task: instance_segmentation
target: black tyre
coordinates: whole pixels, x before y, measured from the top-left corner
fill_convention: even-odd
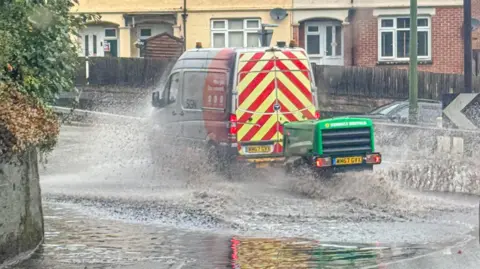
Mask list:
[[[210,170],[214,172],[220,172],[222,169],[222,165],[220,156],[218,148],[212,143],[208,143],[205,150],[206,152],[207,161],[207,165],[208,165]]]

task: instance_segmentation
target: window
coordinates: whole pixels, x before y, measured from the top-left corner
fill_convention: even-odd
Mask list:
[[[330,57],[335,57],[342,56],[342,29],[341,25],[332,22],[326,23],[311,22],[306,24],[306,49],[308,54],[313,55],[320,55]]]
[[[165,90],[163,94],[163,99],[168,100],[167,104],[171,104],[176,102],[178,94],[180,81],[179,78],[179,73],[175,73],[170,76],[170,77],[169,81]]]
[[[89,36],[87,35],[85,35],[84,40],[85,38],[84,42],[85,46],[84,44],[85,53],[84,51],[85,55],[85,56],[89,56]]]
[[[92,40],[93,44],[93,55],[96,56],[97,56],[97,36],[95,35],[93,35],[93,42]]]
[[[260,36],[259,32],[261,28],[260,20],[256,19],[230,19],[228,20],[212,20],[211,27],[211,32],[212,34],[211,39],[212,47],[216,48],[229,47],[260,47],[260,42],[259,38]]]
[[[105,37],[116,38],[117,36],[116,29],[105,29]]]
[[[185,71],[183,75],[183,85],[182,108],[189,109],[199,110],[203,108],[220,109],[224,109],[226,106],[226,87],[227,83],[226,74],[221,72],[193,71]],[[203,97],[204,93],[206,96],[205,100]]]
[[[396,18],[379,18],[379,44],[378,53],[380,61],[390,61],[394,60],[403,61],[409,61],[410,19],[407,17],[398,17]],[[417,46],[418,59],[428,60],[431,59],[431,36],[430,19],[421,17],[417,19],[417,35],[418,48]]]
[[[149,29],[141,29],[140,32],[140,36],[143,37],[150,37],[151,35],[151,31],[152,33],[151,29],[147,28]]]

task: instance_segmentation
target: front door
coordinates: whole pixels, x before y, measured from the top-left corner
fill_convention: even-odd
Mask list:
[[[313,21],[305,23],[305,44],[306,50],[311,61],[320,65],[344,65],[343,50],[343,32],[341,23],[336,21]]]
[[[81,48],[82,50],[81,55],[83,56],[96,57],[94,56],[103,57],[104,55],[104,50],[103,43],[104,37],[103,28],[95,27],[88,27],[82,31],[81,36]]]

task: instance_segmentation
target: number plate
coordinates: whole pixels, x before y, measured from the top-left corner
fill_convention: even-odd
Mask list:
[[[363,162],[363,157],[359,156],[354,156],[356,157],[348,157],[336,158],[334,164],[335,165],[347,165],[362,164]]]
[[[270,153],[271,149],[271,146],[247,146],[246,148],[246,152],[249,153]]]

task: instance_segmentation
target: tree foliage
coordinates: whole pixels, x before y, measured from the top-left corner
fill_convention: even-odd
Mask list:
[[[23,0],[14,0],[12,1],[0,1],[0,47],[8,48],[0,53],[0,65],[4,70],[3,74],[0,73],[0,79],[14,81],[19,85],[20,89],[39,98],[44,101],[51,101],[59,93],[63,91],[71,91],[74,87],[74,81],[75,71],[78,64],[78,46],[75,38],[87,20],[93,19],[93,15],[73,15],[70,11],[75,3],[71,0],[45,0],[41,1]]]
[[[29,146],[53,145],[58,134],[58,122],[55,116],[45,105],[53,100],[59,92],[74,90],[75,73],[78,63],[78,46],[76,38],[86,21],[96,18],[92,15],[73,15],[70,11],[77,0],[0,0],[0,156],[9,151],[20,151]]]

